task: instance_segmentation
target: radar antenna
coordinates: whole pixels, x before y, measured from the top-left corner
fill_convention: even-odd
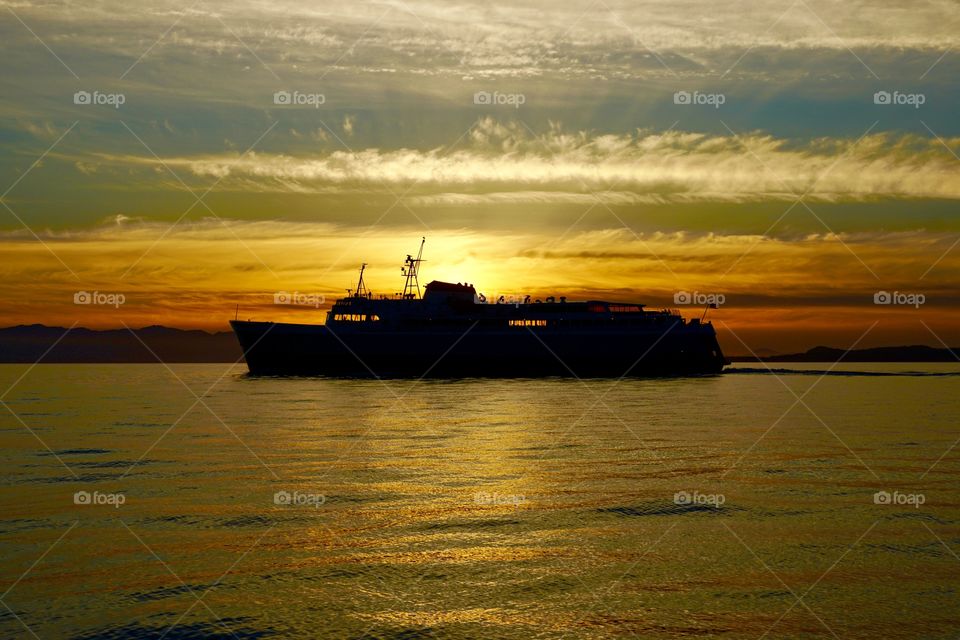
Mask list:
[[[366,287],[364,283],[363,276],[365,268],[367,265],[367,263],[362,263],[360,270],[359,280],[354,295],[356,297],[370,297],[370,292]]]
[[[405,277],[405,284],[402,299],[417,299],[421,298],[418,277],[419,264],[423,262],[422,257],[423,249],[425,242],[425,237],[423,237],[417,257],[413,258],[410,254],[407,255],[403,266],[400,271]]]

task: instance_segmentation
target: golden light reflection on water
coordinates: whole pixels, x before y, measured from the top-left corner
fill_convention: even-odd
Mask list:
[[[787,411],[794,399],[772,375],[745,374],[693,380],[529,381],[400,382],[254,379],[231,374],[206,399],[213,414],[200,406],[178,421],[193,399],[170,394],[171,376],[160,367],[48,367],[32,372],[7,400],[76,475],[77,479],[13,419],[0,418],[0,442],[8,475],[2,489],[3,584],[16,584],[5,600],[42,637],[160,637],[223,636],[444,638],[677,637],[804,637],[939,637],[957,628],[958,561],[948,552],[958,539],[957,454],[946,455],[925,478],[919,477],[955,440],[943,426],[956,416],[957,378],[826,377],[806,399],[834,434],[807,410]],[[924,493],[923,508],[888,508],[873,503],[873,493],[881,489]],[[224,371],[219,366],[188,366],[175,369],[193,388],[206,389]],[[75,505],[71,496],[78,490],[125,493],[122,507]],[[719,508],[677,505],[677,491],[725,496]],[[278,491],[323,497],[312,504],[278,504]],[[24,631],[15,618],[0,616],[0,635],[11,637]],[[784,380],[800,394],[810,386],[811,377],[785,375]],[[0,366],[0,385],[23,370]],[[587,412],[594,396],[605,393],[605,403]],[[49,548],[36,567],[17,580]]]

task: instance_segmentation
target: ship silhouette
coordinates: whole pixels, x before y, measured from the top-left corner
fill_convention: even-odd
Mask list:
[[[362,265],[357,286],[332,306],[323,325],[233,320],[230,324],[241,345],[251,375],[317,375],[343,377],[610,377],[718,374],[728,362],[720,348],[713,325],[700,319],[687,320],[672,310],[647,310],[643,304],[590,300],[575,303],[564,298],[486,300],[472,284],[431,281],[421,294],[418,278],[425,238],[416,257],[408,254],[401,272],[405,278],[404,291],[393,296],[375,296],[365,287]]]

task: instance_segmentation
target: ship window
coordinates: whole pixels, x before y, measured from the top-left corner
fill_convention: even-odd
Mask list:
[[[364,314],[334,314],[333,321],[348,322],[378,321],[380,318],[375,314],[368,315]]]
[[[514,320],[509,320],[508,322],[509,326],[527,327],[536,326],[547,326],[547,320],[519,319]]]
[[[642,311],[642,307],[638,305],[609,305],[609,311],[621,313],[630,312],[636,313]]]

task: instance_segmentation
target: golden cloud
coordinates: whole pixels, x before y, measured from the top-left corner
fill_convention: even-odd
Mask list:
[[[218,179],[217,189],[309,193],[384,193],[409,194],[411,202],[423,204],[460,204],[552,202],[565,203],[601,200],[616,204],[687,202],[738,202],[795,199],[802,194],[810,200],[837,202],[874,200],[880,198],[960,198],[960,171],[950,148],[960,145],[960,139],[934,139],[911,135],[873,134],[857,140],[821,138],[802,143],[758,133],[722,136],[683,132],[592,135],[587,132],[567,133],[556,127],[544,135],[533,136],[520,124],[504,124],[485,117],[476,123],[462,148],[336,151],[309,157],[261,153],[166,157],[98,155],[100,162],[157,168],[163,165],[198,178]]]

